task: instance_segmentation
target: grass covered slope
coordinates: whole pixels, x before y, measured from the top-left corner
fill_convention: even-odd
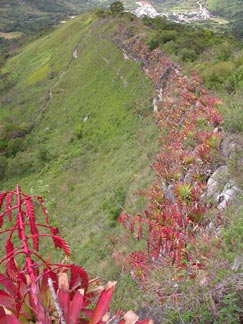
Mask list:
[[[243,9],[243,5],[242,1],[232,0],[233,1],[221,0],[208,0],[206,4],[208,9],[216,16],[220,16],[228,20],[231,31],[233,32],[235,36],[241,39],[242,39],[243,35],[242,21]]]
[[[43,195],[48,198],[47,207],[53,220],[58,226],[74,251],[75,262],[82,264],[95,273],[100,272],[108,254],[107,247],[108,237],[112,234],[118,216],[122,208],[129,205],[133,209],[131,195],[135,190],[144,187],[150,178],[149,160],[155,150],[156,127],[147,115],[151,111],[152,85],[140,70],[140,65],[124,58],[122,51],[116,48],[109,39],[111,33],[120,21],[111,19],[99,21],[90,13],[71,20],[50,34],[25,47],[18,55],[8,61],[1,74],[8,77],[8,84],[2,92],[1,119],[2,180],[0,189],[13,188],[18,182],[25,191]],[[100,259],[104,262],[99,264],[101,269],[96,269]]]

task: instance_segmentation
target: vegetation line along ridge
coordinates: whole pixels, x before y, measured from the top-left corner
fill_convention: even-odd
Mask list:
[[[202,199],[206,189],[206,181],[209,171],[212,167],[212,150],[218,150],[221,136],[217,128],[223,120],[214,106],[221,101],[210,96],[202,86],[199,78],[195,75],[190,78],[184,75],[181,69],[177,64],[170,62],[166,56],[158,49],[149,51],[146,45],[138,39],[124,42],[120,41],[127,56],[138,62],[142,63],[144,72],[153,82],[157,95],[153,100],[154,116],[161,134],[159,139],[160,145],[160,150],[152,166],[156,173],[156,178],[149,191],[150,203],[147,211],[142,215],[131,216],[126,214],[120,215],[120,221],[125,227],[129,226],[132,233],[139,239],[145,235],[146,227],[150,226],[147,233],[148,247],[147,252],[137,254],[137,261],[134,260],[136,252],[132,252],[128,257],[131,266],[135,268],[134,272],[142,276],[146,268],[145,264],[150,260],[155,260],[163,265],[170,261],[180,267],[188,261],[192,262],[192,258],[186,248],[195,238],[198,228],[207,226],[203,218],[208,212],[210,208],[209,204]],[[208,126],[204,132],[197,123],[202,118]],[[204,267],[199,260],[194,260],[196,267]],[[192,144],[187,144],[189,135],[192,137]]]

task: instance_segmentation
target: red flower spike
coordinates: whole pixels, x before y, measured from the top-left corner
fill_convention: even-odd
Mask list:
[[[6,209],[8,220],[11,221],[12,219],[11,205],[13,194],[13,192],[10,192],[6,194]]]
[[[38,196],[36,196],[36,198],[38,201],[41,207],[43,215],[45,215],[45,220],[46,224],[49,224],[48,214],[46,209],[44,205],[44,201],[43,201],[42,197]]]
[[[70,268],[71,275],[70,276],[70,289],[71,291],[76,289],[79,288],[84,288],[85,292],[87,290],[88,286],[88,277],[87,273],[84,269],[80,267],[75,265],[71,265]]]
[[[70,256],[71,252],[71,250],[69,246],[65,240],[59,236],[54,236],[53,234],[52,238],[54,243],[55,248],[61,248],[67,256]]]
[[[26,209],[26,215],[29,220],[30,227],[30,231],[33,236],[32,242],[33,240],[33,246],[36,251],[40,250],[39,249],[39,235],[38,237],[39,232],[37,226],[36,227],[35,216],[34,205],[32,200],[31,197],[29,197],[24,200],[24,204]]]
[[[7,194],[7,192],[4,192],[0,194],[0,211],[2,208],[2,206],[5,198]]]

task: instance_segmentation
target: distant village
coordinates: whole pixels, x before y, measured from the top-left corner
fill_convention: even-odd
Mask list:
[[[181,13],[177,12],[165,12],[161,13],[157,12],[155,8],[149,2],[145,1],[140,1],[135,3],[138,5],[136,9],[132,11],[137,17],[148,16],[152,18],[154,18],[158,16],[164,16],[171,20],[177,21],[180,22],[187,22],[198,21],[207,20],[211,18],[212,18],[212,16],[208,10],[202,6],[200,2],[196,0],[196,2],[198,6],[198,10],[193,11],[189,12],[185,12]]]

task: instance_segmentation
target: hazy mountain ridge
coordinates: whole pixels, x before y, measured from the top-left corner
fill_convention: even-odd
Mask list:
[[[1,20],[0,27],[0,31],[5,32],[20,31],[24,32],[35,31],[57,24],[62,20],[67,18],[68,16],[92,9],[101,5],[107,8],[112,1],[108,0],[101,3],[95,0],[67,0],[63,1],[57,0],[53,1],[47,0],[43,1],[27,0],[16,1],[10,3],[6,1],[2,1],[0,5],[0,14]],[[209,10],[208,16],[205,11],[200,17],[191,20],[197,21],[208,19],[207,24],[212,27],[229,21],[231,27],[235,33],[241,36],[242,30],[240,22],[242,17],[243,7],[243,3],[235,0],[227,1],[198,1],[194,0],[160,1],[153,0],[148,2],[156,9],[158,13],[165,14],[173,19],[173,15],[177,15],[179,20],[188,22],[195,13],[200,11],[200,5],[205,10]],[[124,5],[126,10],[133,10],[139,7],[136,1],[125,0]],[[211,21],[209,16],[210,11],[216,18]],[[216,17],[222,17],[227,21],[221,21]]]
[[[54,1],[44,0],[46,1],[24,0],[19,1],[1,1],[0,8],[0,15],[1,21],[0,26],[0,30],[4,32],[20,31],[28,33],[52,26],[60,22],[63,18],[76,12],[77,12],[76,8],[72,4],[67,1],[60,1],[58,0]]]

